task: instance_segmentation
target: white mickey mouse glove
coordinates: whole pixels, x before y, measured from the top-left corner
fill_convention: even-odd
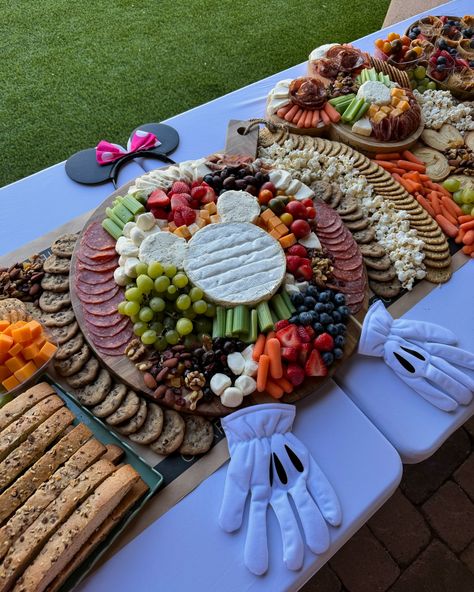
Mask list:
[[[358,352],[367,356],[383,357],[386,364],[411,388],[433,405],[444,411],[453,411],[460,405],[466,405],[471,402],[474,391],[474,380],[466,373],[458,369],[455,365],[474,370],[474,354],[456,347],[457,337],[446,328],[428,322],[405,320],[393,320],[381,301],[377,301],[369,309],[363,324]]]
[[[250,496],[248,527],[244,552],[244,562],[248,569],[256,575],[261,575],[268,570],[267,513],[269,505],[273,509],[280,525],[283,544],[283,560],[290,570],[300,570],[304,559],[304,542],[290,501],[291,497],[302,524],[307,546],[316,554],[324,553],[330,545],[329,525],[337,526],[341,523],[342,515],[338,499],[332,487],[305,447],[291,432],[295,414],[295,406],[274,403],[255,406],[237,411],[221,420],[227,437],[231,458],[227,474],[219,521],[220,526],[227,532],[237,531],[242,524],[246,500]]]

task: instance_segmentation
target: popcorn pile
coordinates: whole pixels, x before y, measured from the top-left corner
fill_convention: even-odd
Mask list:
[[[440,129],[443,124],[450,124],[456,127],[460,131],[469,131],[474,130],[474,103],[457,103],[449,91],[435,90],[427,90],[422,94],[414,89],[414,94],[422,110],[422,116],[426,127],[432,129]]]
[[[378,242],[385,248],[393,263],[399,280],[404,288],[411,290],[415,281],[424,278],[426,274],[424,263],[423,241],[417,237],[416,229],[410,229],[409,214],[405,211],[397,211],[391,202],[376,194],[373,188],[354,166],[354,160],[343,155],[329,156],[318,153],[314,148],[306,148],[302,150],[294,150],[294,142],[290,137],[282,146],[274,144],[266,148],[259,148],[257,163],[267,167],[281,168],[290,171],[292,176],[310,186],[317,181],[323,180],[337,183],[345,195],[351,196],[357,199],[375,230]]]

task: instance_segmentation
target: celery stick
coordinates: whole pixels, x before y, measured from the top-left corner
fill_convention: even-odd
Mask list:
[[[282,298],[291,314],[295,313],[296,309],[291,300],[289,293],[284,289],[281,292],[281,294]]]
[[[271,302],[272,306],[278,316],[277,320],[290,319],[291,313],[280,294],[276,294],[272,297]]]
[[[273,329],[274,324],[272,318],[270,309],[267,302],[263,301],[257,305],[258,321],[261,332],[267,332]]]
[[[111,208],[106,208],[106,213],[109,218],[118,226],[123,230],[124,224],[121,220],[121,219],[116,216]]]
[[[245,305],[238,305],[234,310],[233,317],[233,321],[232,334],[237,336],[240,335],[247,334],[249,330],[249,326],[250,320],[249,315],[249,311]]]
[[[357,121],[363,117],[370,107],[370,103],[366,102],[364,102],[353,118],[352,123],[356,122]]]
[[[355,97],[355,93],[350,93],[346,95],[341,95],[337,97],[330,99],[328,102],[334,106],[338,105],[339,103],[343,103]]]
[[[218,306],[216,309],[216,315],[215,319],[217,319],[216,331],[216,335],[214,335],[214,327],[213,330],[213,337],[224,337],[225,332],[226,316],[226,310],[222,307]]]
[[[273,324],[276,324],[279,320],[277,313],[274,311],[273,307],[270,307],[270,311],[272,319]]]
[[[125,223],[132,221],[134,218],[133,214],[122,204],[120,203],[113,207],[112,210],[117,217],[118,217]]]
[[[127,195],[123,197],[122,204],[135,216],[140,213],[144,213],[145,209],[143,205],[133,197],[131,195]]]
[[[364,103],[364,99],[359,99],[356,97],[351,103],[348,108],[345,112],[342,117],[342,121],[346,123],[351,123],[354,117]]]
[[[258,317],[257,310],[253,308],[250,312],[250,327],[248,335],[247,340],[250,343],[255,343],[258,337]]]
[[[122,231],[120,227],[116,224],[109,218],[105,218],[102,222],[101,224],[105,231],[106,230],[116,241],[121,235],[122,237]]]
[[[232,309],[227,309],[226,311],[225,332],[225,337],[232,337],[233,321],[233,316],[234,310]]]
[[[214,339],[220,337],[218,329],[218,319],[217,314],[213,319],[212,334],[212,338]]]

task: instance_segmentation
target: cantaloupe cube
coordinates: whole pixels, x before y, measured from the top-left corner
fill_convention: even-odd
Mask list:
[[[0,320],[0,332],[4,331],[6,328],[10,326],[10,322],[6,320]]]
[[[4,364],[5,361],[10,358],[10,356],[8,352],[4,352],[0,353],[0,364]]]
[[[4,333],[0,334],[0,353],[5,353],[9,351],[13,345],[14,342],[12,337],[4,332]]]
[[[220,219],[219,215],[215,214],[210,216],[210,223],[219,223],[220,221]],[[206,205],[208,205],[207,203]]]
[[[205,205],[203,209],[207,210],[211,216],[217,212],[217,208],[215,202],[210,202],[206,204]]]
[[[26,321],[18,320],[20,321],[17,321],[11,325],[12,330],[15,329],[20,328],[26,325]]]
[[[273,211],[269,208],[262,212],[261,214],[261,218],[266,222],[268,222],[274,215]]]
[[[1,382],[3,386],[8,392],[21,384],[19,382],[14,375],[13,375]]]
[[[20,369],[21,368],[25,365],[25,361],[21,354],[19,354],[5,361],[5,366],[13,373]]]
[[[29,361],[21,368],[14,373],[14,375],[20,383],[25,381],[29,378],[36,372],[37,368],[33,361]]]
[[[210,220],[210,215],[211,215],[209,211],[205,209],[201,209],[203,210],[200,210],[198,217],[201,218],[207,222],[211,221]]]
[[[24,348],[22,354],[26,361],[27,360],[33,360],[38,354],[40,350],[40,348],[34,343]]]
[[[27,323],[27,325],[30,329],[31,334],[33,339],[34,339],[42,335],[42,331],[43,331],[41,324],[36,320],[32,320]]]
[[[10,376],[11,376],[11,373],[9,369],[5,366],[0,366],[0,382],[4,381],[4,380]]]
[[[26,323],[24,326],[12,329],[12,334],[13,340],[17,343],[21,343],[32,340],[32,335],[29,327]]]
[[[10,349],[8,353],[10,357],[14,357],[15,356],[21,352],[23,348],[22,344],[18,343],[15,343]]]

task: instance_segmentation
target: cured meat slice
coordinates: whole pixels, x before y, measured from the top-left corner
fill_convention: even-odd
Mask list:
[[[334,263],[339,269],[349,271],[353,271],[362,267],[363,261],[361,254],[357,254],[349,259],[339,259],[341,258],[336,259]]]
[[[86,320],[86,324],[88,332],[94,335],[100,337],[112,337],[120,332],[128,325],[129,321],[128,317],[122,317],[122,320],[117,323],[113,325],[104,327],[100,327],[93,325]]]
[[[108,291],[98,294],[87,294],[83,293],[79,288],[77,291],[77,295],[81,302],[85,304],[98,304],[106,302],[110,299],[115,296],[120,289],[121,288],[117,285]]]
[[[103,283],[113,281],[113,273],[111,272],[102,273],[94,271],[78,268],[77,273],[78,282],[90,285],[105,284]]]
[[[100,250],[90,248],[86,243],[81,243],[79,253],[84,256],[92,260],[96,261],[100,261],[107,260],[117,255],[116,254],[115,248]]]
[[[354,294],[346,294],[345,296],[346,300],[346,304],[349,306],[354,306],[361,305],[363,302],[365,297],[365,293],[359,294],[360,293],[356,293]]]
[[[326,102],[327,98],[327,94],[323,83],[319,79],[308,77],[300,77],[292,81],[289,87],[289,93],[293,102],[304,109],[314,110],[322,108]]]
[[[123,301],[124,297],[122,292],[120,291],[108,301],[96,304],[89,304],[84,308],[88,318],[100,316],[101,317],[109,315],[117,312],[117,307],[119,303]]]
[[[104,355],[111,356],[120,356],[124,355],[125,351],[125,345],[122,345],[116,348],[110,348],[96,347],[97,351]]]
[[[335,259],[344,260],[350,259],[358,254],[359,252],[358,246],[352,242],[351,242],[346,239],[341,245],[333,246],[328,247],[331,251]]]
[[[118,264],[118,258],[115,258],[109,261],[93,263],[86,263],[79,259],[78,268],[80,270],[86,270],[94,272],[104,272],[113,271],[117,268]]]
[[[99,316],[91,314],[87,314],[87,311],[84,311],[86,320],[87,323],[96,327],[106,328],[107,327],[113,327],[123,319],[123,316],[118,313],[110,314],[106,316]]]
[[[76,286],[79,291],[83,294],[92,295],[92,294],[97,295],[102,294],[111,290],[117,286],[113,277],[107,282],[96,284],[88,284],[81,281],[76,281]]]
[[[121,331],[112,336],[102,337],[90,334],[89,337],[93,344],[98,347],[103,347],[111,349],[125,345],[130,339],[132,335],[132,330],[128,327],[126,327]]]
[[[361,267],[355,270],[344,270],[334,266],[332,274],[336,279],[341,280],[348,282],[359,279],[363,275],[363,271]]]
[[[103,264],[108,263],[114,260],[118,261],[117,254],[113,253],[112,255],[105,258],[99,259],[92,259],[86,255],[84,253],[81,249],[77,254],[77,260],[82,264],[84,264],[94,268]],[[98,253],[102,253],[99,250]]]
[[[105,250],[115,248],[115,242],[112,236],[107,233],[102,227],[100,222],[96,221],[90,224],[85,230],[83,234],[82,241],[92,249],[95,250]]]

